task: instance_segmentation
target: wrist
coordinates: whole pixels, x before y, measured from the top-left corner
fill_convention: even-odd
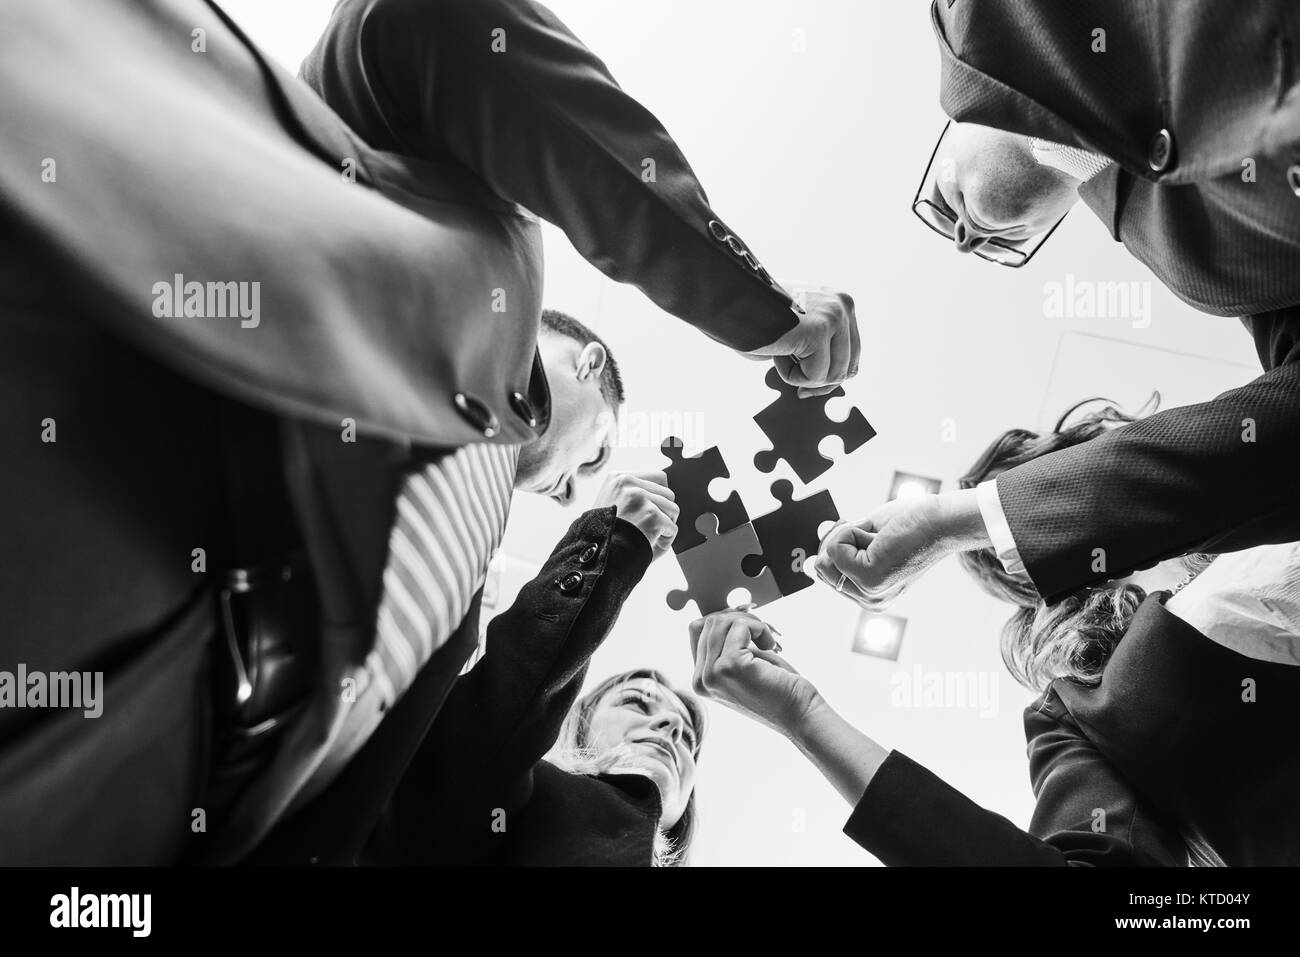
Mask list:
[[[644,531],[637,525],[615,514],[610,516],[610,524],[608,552],[605,567],[627,572],[638,582],[649,568],[654,558],[653,550]]]
[[[940,493],[938,503],[943,546],[947,552],[969,551],[992,546],[992,542],[982,514],[976,489],[971,488]]]
[[[833,720],[838,717],[829,704],[815,688],[807,704],[783,730],[784,735],[802,752],[808,753],[824,728]]]

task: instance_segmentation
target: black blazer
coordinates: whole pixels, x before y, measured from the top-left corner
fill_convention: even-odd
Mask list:
[[[548,12],[529,2],[343,3],[309,62],[309,88],[267,59],[213,3],[82,3],[83,32],[67,33],[62,12],[39,0],[0,5],[6,123],[22,135],[0,137],[5,282],[0,285],[0,362],[6,363],[0,441],[11,452],[0,477],[0,527],[23,575],[0,580],[0,669],[105,670],[110,705],[98,721],[0,715],[0,857],[6,863],[169,863],[188,841],[208,860],[236,860],[263,839],[325,748],[340,707],[339,677],[370,650],[396,496],[404,471],[469,441],[526,442],[548,421],[548,395],[534,357],[543,268],[536,212],[553,219],[589,259],[723,344],[748,349],[776,340],[795,323],[789,299],[716,216],[669,135]],[[208,710],[204,692],[216,611],[212,581],[191,569],[191,550],[217,541],[228,524],[217,423],[235,401],[268,417],[276,441],[260,451],[283,473],[284,498],[257,504],[294,515],[320,595],[320,670],[313,702],[227,818],[196,834],[190,812],[203,806]],[[477,638],[477,605],[335,784],[277,835],[286,855],[352,861],[373,824],[361,800],[395,783]],[[186,281],[261,281],[261,320],[253,329],[234,319],[154,317],[154,284],[180,273]],[[488,59],[491,28],[506,27],[512,54]],[[360,810],[335,829],[313,825],[350,801]],[[58,444],[39,442],[42,419],[58,418]],[[642,183],[640,160],[658,158],[657,184]],[[460,392],[478,399],[493,420],[456,404]],[[344,417],[357,422],[358,442],[339,441]],[[41,182],[45,157],[57,160],[57,183]],[[206,30],[207,53],[190,52],[195,28]],[[119,70],[122,58],[151,65],[149,72]],[[495,287],[505,288],[506,312],[493,309]]]
[[[1300,696],[1300,667],[1249,659],[1208,639],[1164,608],[1162,591],[1144,601],[1095,688],[1059,679],[1024,713],[1031,777],[1037,804],[1027,832],[973,802],[900,753],[892,752],[873,778],[844,831],[887,864],[1184,866],[1188,864],[1186,836],[1206,841],[1229,866],[1300,864],[1300,821],[1294,813],[1294,795],[1300,783],[1300,755],[1292,735]]]
[[[1253,314],[1300,304],[1300,288],[1293,265],[1300,242],[1300,170],[1300,85],[1293,58],[1300,45],[1300,13],[1289,0],[1253,0],[1249,5],[1219,2],[1134,4],[1125,0],[1089,0],[1068,4],[1037,3],[1032,0],[934,0],[931,10],[941,61],[940,104],[952,118],[1081,147],[1112,158],[1114,165],[1081,187],[1080,195],[1113,234],[1176,294],[1200,311],[1227,316]],[[1104,30],[1105,51],[1095,50],[1094,30]]]
[[[1300,538],[1288,477],[1300,473],[1300,370],[1297,366],[1300,239],[1300,169],[1300,74],[1292,67],[1300,41],[1300,14],[1288,0],[1249,3],[1137,4],[1122,0],[1059,4],[1009,0],[934,0],[931,13],[941,58],[941,104],[952,118],[1079,146],[1111,157],[1115,164],[1080,188],[1081,196],[1119,241],[1185,301],[1208,313],[1246,316],[1267,374],[1210,402],[1164,413],[1091,442],[1020,466],[997,478],[1001,502],[1027,571],[1043,597],[1051,603],[1085,585],[1116,578],[1188,550],[1225,551]],[[1170,134],[1170,159],[1155,171],[1153,151],[1161,129]],[[1105,29],[1106,52],[1093,52],[1093,30]],[[1242,442],[1249,421],[1254,423],[1255,441]],[[1105,551],[1104,572],[1095,569],[1098,548]],[[1245,158],[1252,161],[1254,177],[1243,179]]]
[[[649,565],[652,553],[643,535],[609,508],[587,512],[575,522],[538,575],[520,593],[513,606],[490,623],[486,656],[457,683],[403,778],[363,859],[372,864],[549,864],[649,865],[661,810],[657,786],[640,775],[588,776],[566,772],[544,760],[584,682],[589,659],[613,627],[622,605]],[[556,584],[574,571],[582,575],[582,588],[567,593]]]

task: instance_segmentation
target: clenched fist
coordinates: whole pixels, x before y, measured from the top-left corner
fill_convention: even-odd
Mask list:
[[[677,533],[677,521],[680,511],[673,492],[667,487],[667,477],[663,471],[647,471],[632,473],[615,473],[608,476],[596,498],[595,507],[616,506],[617,516],[638,528],[646,538],[652,548],[652,558],[657,559],[670,548]]]
[[[912,581],[950,553],[989,546],[989,541],[974,488],[940,494],[901,498],[880,506],[863,519],[839,524],[824,537],[814,567],[818,577],[863,607],[878,612],[899,596]]]
[[[798,324],[774,343],[746,354],[752,358],[772,357],[776,369],[785,382],[799,387],[799,396],[826,394],[858,373],[860,354],[860,340],[854,302],[848,294],[822,287],[791,286],[791,292],[799,318]]]

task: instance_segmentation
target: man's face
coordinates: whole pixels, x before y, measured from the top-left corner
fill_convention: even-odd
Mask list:
[[[992,238],[1011,243],[1032,239],[1049,231],[1077,201],[1079,180],[1035,161],[1027,137],[969,123],[951,123],[935,157],[932,175],[934,187],[929,199],[948,211],[957,224],[953,238],[958,251],[971,252]]]
[[[543,329],[538,343],[551,395],[551,420],[545,434],[522,448],[515,486],[518,490],[546,495],[566,506],[573,501],[578,478],[598,473],[609,460],[617,417],[601,391],[601,374],[607,360],[605,349],[598,343],[579,344],[569,337]]]

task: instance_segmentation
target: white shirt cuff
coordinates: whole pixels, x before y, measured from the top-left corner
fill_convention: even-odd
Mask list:
[[[1030,581],[1000,502],[996,480],[990,480],[979,484],[976,488],[978,506],[996,556],[1007,573],[1024,581]]]

